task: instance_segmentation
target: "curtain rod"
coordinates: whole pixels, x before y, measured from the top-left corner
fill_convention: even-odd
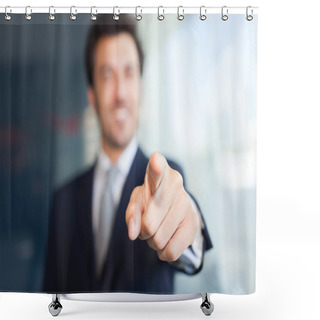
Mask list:
[[[223,14],[243,14],[252,15],[257,13],[258,7],[249,6],[245,7],[226,6],[214,7],[205,6],[193,7],[184,6],[174,7],[161,6],[157,7],[148,7],[144,6],[130,7],[118,6],[110,7],[92,6],[94,7],[73,6],[69,7],[53,6],[48,7],[32,6],[20,7],[22,6],[0,6],[0,13],[3,13],[7,15],[14,14],[24,14],[28,15],[41,13],[62,14],[66,13],[73,14],[114,14],[118,15],[125,14],[165,14],[178,14],[182,15],[189,14],[204,14],[202,15],[222,13]]]

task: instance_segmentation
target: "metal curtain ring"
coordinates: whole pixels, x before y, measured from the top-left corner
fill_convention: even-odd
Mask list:
[[[119,10],[118,6],[115,6],[113,9],[113,20],[118,21],[120,18],[120,8]],[[118,11],[116,14],[116,10]]]
[[[97,15],[97,10],[95,6],[94,6],[92,7],[91,8],[90,14],[90,18],[92,21],[96,21],[97,19],[96,13]],[[94,12],[93,10],[95,10],[95,14]]]
[[[184,10],[183,6],[179,6],[177,10],[177,17],[178,15],[177,19],[180,21],[182,21],[184,18]]]
[[[6,21],[10,21],[12,17],[9,15],[12,11],[10,7],[11,6],[6,6],[5,9],[5,19]]]
[[[32,19],[31,14],[32,14],[32,10],[30,6],[27,6],[25,10],[25,19],[29,21]]]
[[[49,9],[49,20],[53,21],[54,19],[55,21],[55,15],[54,17],[55,11],[55,10],[53,6],[50,6]]]
[[[142,12],[142,8],[139,6],[138,5],[135,9],[136,20],[140,21],[141,19],[142,21],[142,14],[141,16]],[[138,8],[140,10],[140,14],[138,14]]]
[[[227,21],[228,19],[228,8],[225,6],[223,6],[221,10],[221,18],[223,21]]]
[[[158,9],[158,19],[159,21],[163,21],[165,17],[164,16],[164,11],[163,6],[159,6]],[[160,8],[162,11],[161,15],[160,13]]]
[[[248,21],[252,21],[253,19],[253,10],[251,6],[248,6],[246,9],[246,20]],[[251,14],[249,14],[249,7],[251,10]]]
[[[75,6],[71,6],[70,9],[70,18],[73,22],[74,21],[77,19],[77,10]]]
[[[207,16],[206,17],[207,10],[205,6],[201,6],[200,9],[200,20],[202,20],[202,21],[206,20]]]

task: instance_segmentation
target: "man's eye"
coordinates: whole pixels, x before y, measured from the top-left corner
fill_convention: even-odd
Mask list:
[[[126,67],[126,76],[131,78],[132,77],[134,76],[134,69],[132,67],[128,67],[127,69]]]
[[[113,73],[111,69],[107,67],[103,67],[105,68],[101,68],[99,74],[100,78],[104,80],[108,80],[112,78],[113,77]]]
[[[112,77],[112,71],[110,70],[105,70],[103,73],[103,78],[108,80],[109,79],[113,78]]]

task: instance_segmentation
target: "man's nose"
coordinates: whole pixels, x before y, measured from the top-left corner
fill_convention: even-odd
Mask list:
[[[117,100],[123,101],[126,97],[127,91],[127,85],[125,80],[123,76],[119,75],[117,81],[116,92]]]

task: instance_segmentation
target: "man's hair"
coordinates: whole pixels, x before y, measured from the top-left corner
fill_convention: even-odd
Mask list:
[[[136,27],[135,20],[129,16],[124,14],[120,15],[120,19],[117,21],[113,20],[113,15],[109,14],[99,15],[98,14],[96,22],[93,22],[93,24],[89,31],[86,44],[85,57],[86,70],[88,83],[91,86],[93,86],[93,78],[94,62],[95,49],[99,40],[103,37],[108,36],[115,36],[121,33],[127,33],[132,36],[136,46],[138,53],[140,68],[140,72],[142,75],[144,57],[140,42],[138,40],[136,32]]]

